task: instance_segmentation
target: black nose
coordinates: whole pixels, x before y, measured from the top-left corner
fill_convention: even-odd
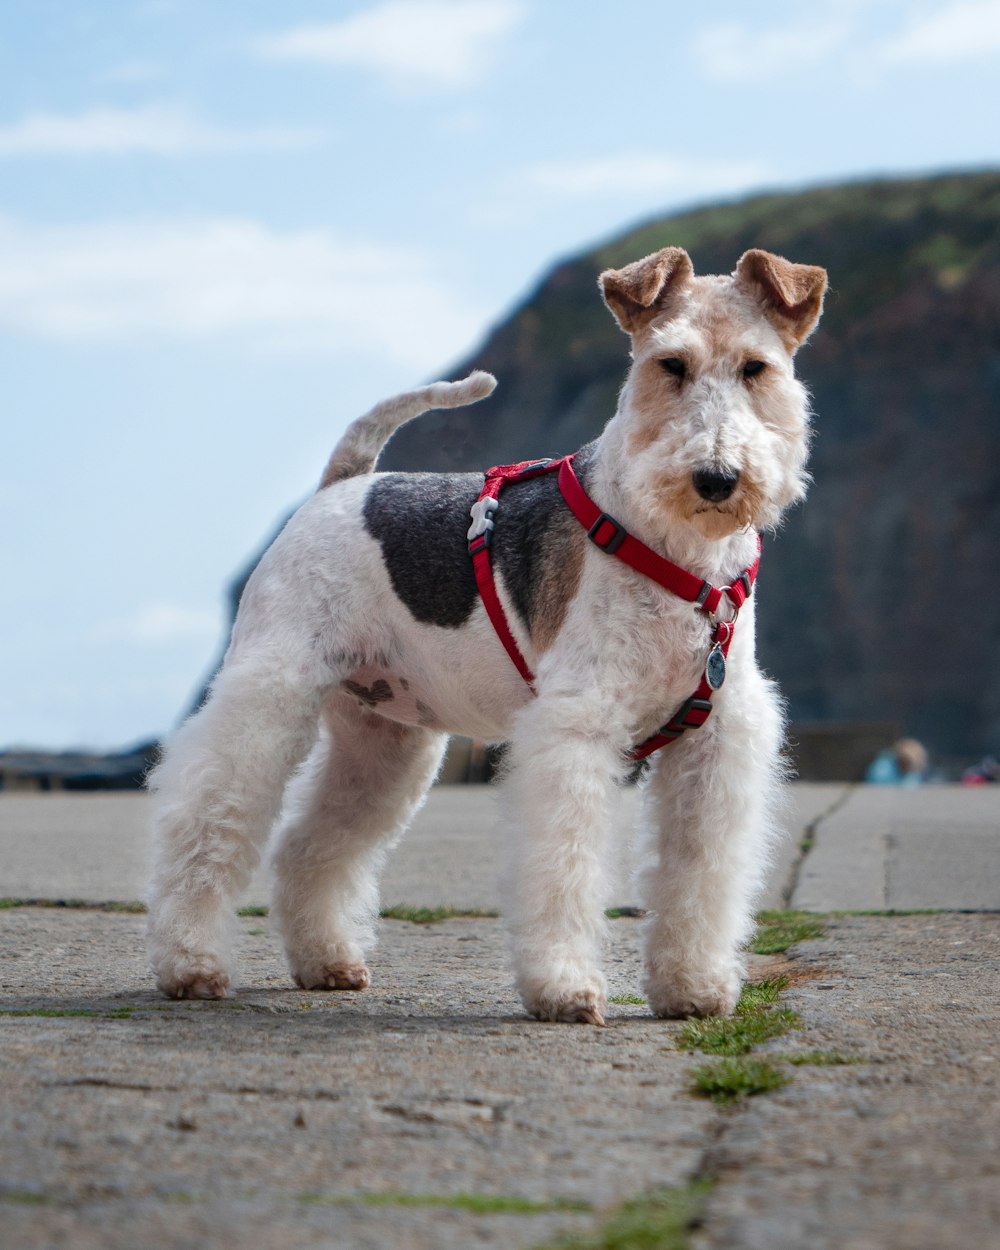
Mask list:
[[[703,499],[710,502],[720,502],[730,497],[739,479],[739,471],[731,470],[711,470],[697,470],[693,475],[693,483],[696,490]]]

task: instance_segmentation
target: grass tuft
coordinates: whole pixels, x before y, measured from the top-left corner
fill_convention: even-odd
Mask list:
[[[678,1045],[683,1049],[697,1049],[709,1054],[732,1056],[743,1055],[760,1043],[799,1027],[801,1022],[797,1013],[788,1008],[770,1008],[759,1007],[731,1017],[710,1017],[703,1019],[693,1019],[686,1022],[678,1038]]]
[[[133,1009],[129,1007],[111,1008],[106,1010],[75,1008],[76,1009],[46,1008],[24,1008],[0,1009],[0,1016],[11,1017],[34,1017],[49,1018],[82,1017],[116,1019],[126,1019],[131,1017]]]
[[[95,901],[79,899],[4,897],[0,899],[0,909],[38,908],[98,911],[116,913],[145,914],[148,909],[145,903],[138,901]]]
[[[647,1005],[647,1000],[642,996],[630,993],[610,996],[608,1000],[611,1003],[632,1005],[643,1006]]]
[[[447,920],[461,918],[495,918],[500,914],[496,911],[471,909],[457,909],[445,906],[430,908],[398,905],[382,909],[380,914],[383,919],[400,920],[423,925],[439,923]]]
[[[789,985],[789,979],[784,975],[746,983],[743,988],[735,1010],[736,1015],[745,1015],[753,1013],[762,1007],[777,1002],[781,993]]]
[[[863,1057],[850,1055],[844,1052],[833,1050],[812,1050],[773,1057],[796,1066],[810,1065],[822,1067],[829,1066],[844,1066],[867,1062]]]
[[[782,953],[798,942],[822,937],[825,932],[824,918],[814,914],[798,911],[765,911],[757,914],[758,932],[747,948],[750,952],[762,955]]]
[[[432,1194],[415,1194],[397,1191],[343,1195],[329,1195],[313,1192],[298,1194],[298,1201],[304,1204],[332,1206],[360,1205],[378,1207],[435,1207],[457,1209],[479,1214],[495,1214],[499,1213],[532,1214],[558,1212],[588,1212],[592,1209],[589,1203],[559,1199],[544,1201],[535,1201],[514,1196],[473,1193],[460,1193],[452,1195]]]
[[[538,1250],[688,1250],[690,1235],[701,1223],[711,1187],[711,1181],[697,1180],[682,1188],[660,1190],[626,1201],[595,1229],[564,1233]]]
[[[718,1104],[726,1104],[764,1092],[775,1090],[788,1083],[790,1078],[766,1059],[739,1056],[724,1059],[694,1068],[691,1073],[691,1092],[710,1098]]]

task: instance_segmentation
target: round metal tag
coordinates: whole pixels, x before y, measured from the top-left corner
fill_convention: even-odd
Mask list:
[[[711,690],[716,691],[722,687],[726,676],[726,660],[720,645],[716,644],[711,650],[706,662],[705,673],[706,680]]]

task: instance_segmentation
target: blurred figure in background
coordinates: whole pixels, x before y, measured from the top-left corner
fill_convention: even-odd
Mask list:
[[[961,781],[964,786],[977,786],[1000,782],[1000,763],[995,756],[988,755],[976,765],[969,768],[963,773]]]
[[[868,768],[865,779],[869,784],[886,785],[895,785],[911,787],[921,784],[927,769],[928,759],[926,750],[921,743],[914,739],[903,738],[899,740],[890,748],[880,753]]]

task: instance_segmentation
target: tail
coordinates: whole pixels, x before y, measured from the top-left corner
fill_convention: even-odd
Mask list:
[[[496,387],[496,379],[488,372],[476,371],[463,380],[456,382],[437,382],[382,402],[352,423],[335,447],[321,479],[320,490],[338,481],[371,472],[383,447],[395,430],[406,422],[428,410],[463,406],[487,397]]]

